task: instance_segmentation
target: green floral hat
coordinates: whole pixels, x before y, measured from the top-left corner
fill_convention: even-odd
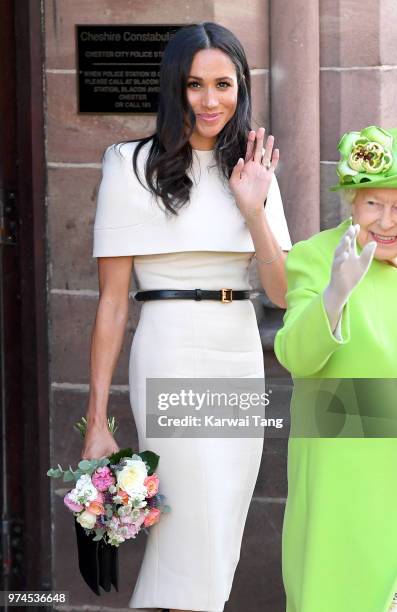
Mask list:
[[[358,132],[349,132],[344,134],[337,147],[342,155],[337,167],[337,172],[339,179],[339,184],[332,186],[329,190],[334,191],[345,189],[374,188],[397,188],[397,128],[386,130],[375,126],[370,126]]]

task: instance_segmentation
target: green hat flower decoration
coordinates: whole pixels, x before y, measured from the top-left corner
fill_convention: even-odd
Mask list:
[[[337,167],[337,172],[339,179],[339,184],[329,188],[333,191],[344,189],[371,188],[397,188],[397,129],[385,130],[375,126],[370,126],[358,132],[353,131],[344,134],[337,147],[342,155]]]

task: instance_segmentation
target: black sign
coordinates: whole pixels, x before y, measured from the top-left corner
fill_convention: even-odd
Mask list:
[[[131,26],[117,25],[76,25],[78,68],[78,112],[97,113],[157,113],[159,87],[159,69],[162,56],[167,43],[181,26],[173,25],[135,25]]]

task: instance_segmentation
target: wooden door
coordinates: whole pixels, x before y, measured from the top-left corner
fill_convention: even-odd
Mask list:
[[[2,568],[0,590],[46,590],[51,588],[50,557],[50,511],[49,480],[46,474],[49,464],[49,409],[47,338],[46,278],[44,125],[43,116],[41,3],[3,0],[0,4],[0,367],[1,453],[0,466],[1,538],[0,547]]]

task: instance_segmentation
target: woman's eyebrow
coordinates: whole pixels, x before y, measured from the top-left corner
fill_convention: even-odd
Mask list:
[[[219,81],[228,80],[233,80],[233,78],[229,76],[225,76],[221,77],[217,77],[215,80]],[[190,76],[187,78],[191,78],[200,81],[204,80],[200,77],[192,75],[188,75]]]

